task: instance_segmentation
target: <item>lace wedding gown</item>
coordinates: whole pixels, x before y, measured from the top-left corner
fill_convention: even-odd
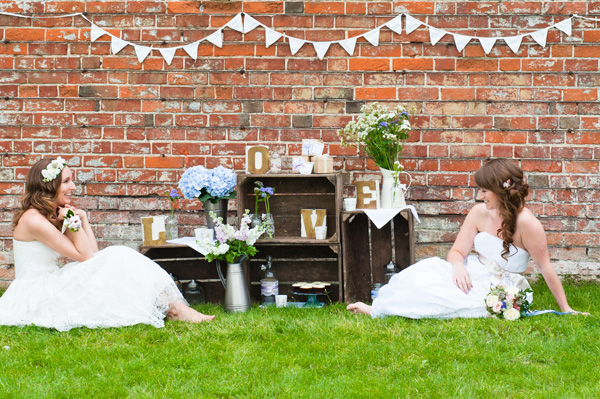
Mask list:
[[[416,319],[421,318],[464,318],[487,317],[487,313],[484,300],[490,289],[490,284],[499,282],[499,279],[511,286],[512,282],[507,275],[499,277],[488,270],[490,263],[494,262],[507,273],[524,273],[529,261],[529,253],[524,249],[512,246],[506,260],[500,256],[503,249],[501,239],[486,232],[479,232],[474,239],[474,249],[480,255],[469,255],[465,260],[465,265],[474,286],[467,295],[453,283],[453,271],[450,263],[437,257],[424,259],[393,276],[388,284],[380,288],[378,297],[373,301],[371,312],[372,318],[393,315]]]
[[[0,299],[0,325],[33,325],[66,331],[72,328],[84,326],[89,328],[130,326],[141,323],[161,327],[171,304],[177,301],[186,302],[169,275],[158,265],[143,255],[128,247],[112,246],[98,252],[89,260],[70,263],[61,268],[56,265],[59,254],[39,241],[29,242],[14,240],[15,279]]]

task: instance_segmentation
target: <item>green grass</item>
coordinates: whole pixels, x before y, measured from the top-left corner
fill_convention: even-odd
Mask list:
[[[163,329],[144,326],[102,330],[76,329],[65,333],[39,328],[0,327],[0,397],[37,398],[129,397],[134,398],[393,398],[397,397],[454,398],[595,398],[600,396],[599,367],[600,285],[569,282],[564,285],[573,308],[592,312],[591,317],[546,315],[510,322],[490,319],[441,320],[373,319],[348,313],[341,304],[319,309],[254,309],[244,314],[225,314],[220,308],[210,305],[199,307],[201,311],[218,315],[215,322],[197,325],[169,321]],[[555,301],[543,283],[534,285],[535,297],[534,309],[555,308]]]

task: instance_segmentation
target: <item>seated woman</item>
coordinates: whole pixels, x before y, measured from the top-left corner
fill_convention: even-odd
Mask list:
[[[71,170],[60,157],[56,160],[42,159],[33,166],[27,175],[25,193],[21,203],[22,208],[15,216],[13,241],[14,245],[15,279],[0,299],[0,325],[26,326],[31,325],[52,328],[63,331],[82,326],[90,328],[127,326],[142,323],[160,327],[164,326],[164,318],[193,322],[200,322],[215,318],[200,313],[189,307],[169,275],[158,265],[143,255],[127,247],[115,246],[99,251],[95,237],[88,220],[87,213],[71,205],[71,196],[75,189]],[[59,268],[55,262],[60,255],[76,261]],[[69,222],[70,228],[63,228],[64,221]]]
[[[422,260],[393,276],[388,284],[382,287],[371,307],[361,302],[348,305],[348,310],[377,317],[392,315],[414,318],[465,318],[484,317],[488,315],[484,300],[490,289],[490,285],[498,276],[507,286],[517,282],[528,287],[527,281],[514,274],[510,277],[508,273],[522,273],[526,270],[530,257],[534,260],[562,311],[573,312],[567,301],[562,285],[550,262],[544,228],[525,205],[525,198],[530,190],[524,181],[523,171],[511,161],[496,159],[485,164],[475,173],[475,181],[479,189],[478,198],[484,202],[476,205],[469,212],[445,261],[437,257]],[[469,255],[473,247],[479,255]],[[502,270],[491,270],[496,263]]]

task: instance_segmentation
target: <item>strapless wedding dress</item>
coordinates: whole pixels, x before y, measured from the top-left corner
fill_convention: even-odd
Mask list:
[[[393,276],[388,284],[380,288],[378,297],[373,301],[371,317],[380,317],[393,315],[416,319],[423,318],[471,318],[488,316],[484,300],[490,289],[490,284],[499,282],[496,274],[489,271],[490,264],[494,262],[506,273],[499,278],[507,285],[513,284],[508,273],[520,274],[524,272],[528,266],[530,255],[525,249],[512,246],[506,260],[501,257],[503,240],[486,232],[479,232],[474,239],[474,249],[480,255],[469,255],[465,260],[465,265],[474,286],[467,295],[453,283],[453,269],[450,263],[437,257],[424,259]]]
[[[72,328],[84,326],[90,328],[130,326],[141,323],[159,327],[164,326],[164,319],[171,304],[177,301],[185,302],[180,292],[168,274],[158,265],[143,255],[128,247],[112,246],[98,252],[89,260],[70,263],[61,268],[56,265],[59,254],[39,241],[29,242],[14,240],[15,279],[0,299],[0,325],[33,325],[66,331]]]

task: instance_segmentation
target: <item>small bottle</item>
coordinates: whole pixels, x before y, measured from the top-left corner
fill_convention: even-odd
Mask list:
[[[399,272],[397,265],[392,261],[391,261],[385,266],[384,283],[385,284],[389,283],[390,280],[393,275]]]
[[[374,283],[371,290],[371,297],[372,301],[376,298],[378,297],[379,289],[381,288],[381,284],[379,283]]]
[[[261,265],[262,274],[261,275],[261,304],[275,304],[275,295],[279,295],[279,283],[273,268],[272,265],[272,260],[271,256],[267,256],[267,265]]]
[[[205,303],[205,295],[204,290],[194,281],[196,280],[191,280],[187,285],[184,291],[184,296],[190,305],[194,305],[201,304]]]
[[[175,285],[176,285],[180,292],[182,292],[181,284],[180,280],[171,273],[169,273],[169,275],[173,281]]]

